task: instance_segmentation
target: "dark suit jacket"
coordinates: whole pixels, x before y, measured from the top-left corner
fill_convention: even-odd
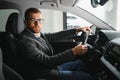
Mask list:
[[[32,77],[34,74],[34,77],[40,77],[38,76],[46,77],[52,73],[50,72],[56,72],[55,75],[58,71],[57,70],[57,66],[66,62],[70,61],[75,60],[75,55],[74,57],[73,53],[71,49],[65,51],[61,53],[54,54],[51,47],[49,43],[49,41],[54,41],[66,38],[67,37],[74,36],[75,34],[75,29],[64,31],[58,32],[56,33],[42,34],[42,36],[45,40],[47,42],[48,46],[49,49],[46,48],[45,45],[42,44],[42,42],[40,42],[30,30],[26,28],[22,33],[19,39],[18,40],[17,46],[18,52],[17,56],[18,56],[19,63],[19,67],[21,72],[23,71],[23,73],[28,74],[30,73]]]

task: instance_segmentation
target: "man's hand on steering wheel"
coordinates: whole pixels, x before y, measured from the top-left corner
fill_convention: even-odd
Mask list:
[[[81,37],[80,35],[81,40],[80,38],[82,45],[83,45],[87,43],[88,37],[90,33],[91,35],[92,31],[90,28],[91,27],[86,26],[84,27],[78,28],[77,27],[76,32],[82,32]]]
[[[89,26],[85,26],[85,27],[76,28],[76,32],[84,32],[88,31],[90,35],[92,32],[92,31]]]
[[[80,44],[73,48],[72,50],[75,55],[79,55],[84,54],[87,52],[88,48],[86,44],[88,39],[88,35],[93,31],[89,28],[91,27],[84,27],[80,28],[77,28],[76,31],[77,32],[83,31],[82,32],[81,36],[83,37],[82,44]]]

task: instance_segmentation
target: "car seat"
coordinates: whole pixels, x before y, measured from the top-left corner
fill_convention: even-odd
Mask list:
[[[2,51],[0,47],[0,80],[24,80],[21,75],[20,75],[15,71],[7,65],[3,63],[2,59],[3,55],[2,57]]]
[[[16,42],[17,38],[24,28],[24,23],[22,17],[20,13],[14,12],[13,14],[12,12],[8,18],[6,25],[6,27],[5,32],[2,32],[3,41],[2,39],[1,42],[2,40],[0,47],[1,45],[1,47],[3,54],[3,60],[4,64],[2,65],[5,67],[3,67],[5,75],[7,73],[9,74],[4,76],[6,76],[7,80],[17,80],[15,79],[8,79],[7,77],[12,76],[12,73],[18,74],[13,71],[13,70],[17,71],[16,64],[17,66],[16,53]],[[15,77],[16,76],[12,77],[15,78]],[[18,80],[20,80],[19,78]]]
[[[22,17],[20,13],[15,13],[17,12],[10,14],[10,17],[9,15],[6,25],[5,37],[4,35],[5,38],[3,43],[2,44],[3,48],[2,46],[3,54],[3,59],[4,63],[10,66],[10,67],[14,67],[15,65],[13,64],[16,64],[16,56],[15,58],[16,54],[16,40],[20,33],[23,31],[24,27],[24,23]]]

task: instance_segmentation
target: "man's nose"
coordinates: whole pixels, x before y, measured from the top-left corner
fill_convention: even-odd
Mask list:
[[[36,27],[39,23],[39,21],[36,21],[34,23]]]

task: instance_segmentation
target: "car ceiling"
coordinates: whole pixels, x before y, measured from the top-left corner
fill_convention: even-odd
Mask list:
[[[72,13],[81,17],[85,19],[94,24],[95,22],[95,25],[101,28],[112,29],[110,26],[104,23],[100,20],[94,16],[88,13],[82,9],[79,8],[78,10],[78,7],[75,7],[77,3],[78,2],[81,0],[0,0],[0,9],[15,9],[19,10],[21,14],[24,14],[24,11],[29,8],[32,7],[41,8],[54,9],[58,10],[65,11]]]
[[[57,7],[61,5],[70,6],[68,7],[74,6],[77,2],[79,0],[0,0],[0,6],[1,4],[0,9],[10,8],[14,8],[16,7],[12,7],[16,5],[17,5],[16,8],[16,9],[21,9],[25,8],[25,9],[29,7],[42,7],[42,5],[45,9],[45,7],[49,8],[47,7],[53,7],[53,8]],[[21,5],[23,6],[18,6]]]

